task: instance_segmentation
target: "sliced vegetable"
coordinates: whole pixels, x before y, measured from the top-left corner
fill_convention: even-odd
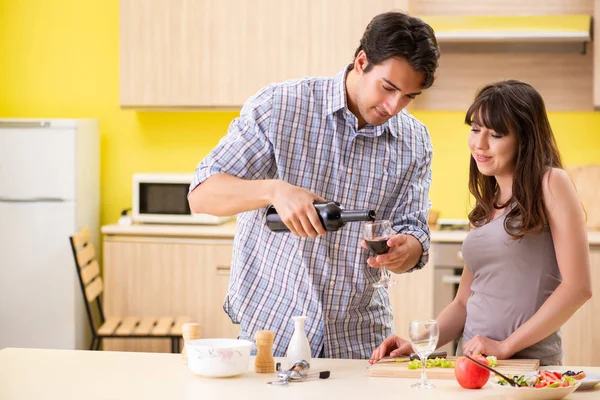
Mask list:
[[[525,387],[546,388],[567,387],[576,384],[577,381],[571,377],[554,371],[541,370],[535,375],[528,377],[524,375],[507,375],[512,379],[520,386]],[[498,377],[498,384],[505,386],[510,385],[503,379]]]
[[[486,358],[490,366],[491,367],[493,368],[497,366],[498,365],[497,358],[496,356],[487,356]]]
[[[432,368],[436,367],[443,368],[454,368],[454,362],[451,361],[444,358],[440,358],[436,357],[435,359],[426,359],[426,368]],[[408,363],[408,369],[419,369],[423,366],[420,360],[413,360]]]

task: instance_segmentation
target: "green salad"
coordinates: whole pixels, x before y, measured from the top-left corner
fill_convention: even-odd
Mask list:
[[[440,358],[436,357],[435,359],[426,359],[426,368],[432,368],[436,367],[443,368],[454,368],[454,362],[444,358]],[[419,369],[423,366],[420,360],[416,359],[411,361],[407,365],[409,369]],[[496,356],[488,356],[486,358],[489,364],[492,368],[498,365]]]
[[[573,378],[555,371],[548,371],[542,370],[531,376],[519,375],[512,375],[508,374],[507,376],[516,382],[520,387],[549,388],[566,387],[575,385],[577,381]],[[509,382],[499,377],[498,378],[497,384],[504,386],[510,386]]]

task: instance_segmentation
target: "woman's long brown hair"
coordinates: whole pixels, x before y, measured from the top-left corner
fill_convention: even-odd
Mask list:
[[[495,210],[511,206],[503,225],[506,231],[516,240],[528,234],[535,234],[541,232],[547,220],[544,209],[542,183],[545,172],[552,167],[562,168],[562,163],[541,95],[529,84],[515,80],[506,80],[490,84],[481,89],[466,114],[465,123],[469,125],[475,123],[501,134],[516,134],[518,144],[512,188],[512,197],[502,204],[498,204],[499,190],[495,176],[486,176],[479,172],[476,162],[472,156],[470,160],[469,189],[476,201],[475,208],[469,213],[469,221],[476,227],[484,225],[492,220]]]

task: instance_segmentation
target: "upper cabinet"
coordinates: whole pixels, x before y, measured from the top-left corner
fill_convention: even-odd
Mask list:
[[[239,107],[253,94],[267,84],[309,75],[334,75],[353,59],[353,55],[366,25],[375,14],[394,9],[407,9],[407,0],[284,0],[168,0],[121,0],[120,53],[120,104],[125,107],[143,108],[148,107],[174,108],[205,107],[224,108]]]
[[[438,34],[442,55],[435,83],[411,106],[415,109],[448,110],[466,110],[478,88],[492,81],[509,78],[520,79],[530,83],[543,94],[548,110],[591,110],[600,103],[600,60],[594,64],[594,57],[599,57],[598,42],[590,43],[590,16],[600,12],[600,0],[504,0],[492,1],[470,0],[256,0],[121,0],[120,53],[120,105],[133,108],[212,108],[217,109],[238,108],[252,95],[267,84],[307,76],[332,76],[350,63],[366,25],[377,14],[391,10],[406,10],[430,23]],[[538,16],[521,24],[525,14]]]

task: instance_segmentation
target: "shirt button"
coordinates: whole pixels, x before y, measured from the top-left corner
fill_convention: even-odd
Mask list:
[[[339,249],[340,245],[339,247],[339,244],[336,243],[334,246],[335,249]]]
[[[330,281],[330,286],[334,286],[335,285],[335,281],[333,280]]]
[[[347,171],[348,174],[351,174],[352,173],[352,169],[348,168]]]
[[[325,321],[326,324],[329,324],[329,320],[330,322],[329,318],[326,318]]]

